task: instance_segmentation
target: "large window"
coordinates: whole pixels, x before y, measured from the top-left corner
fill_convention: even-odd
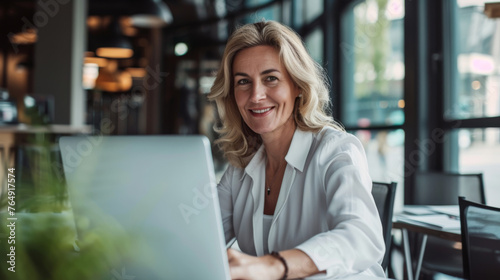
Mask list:
[[[405,132],[401,129],[405,119],[404,111],[405,103],[403,96],[404,67],[403,32],[404,4],[403,0],[368,0],[364,1],[356,1],[346,8],[342,18],[340,50],[341,54],[342,83],[341,96],[341,121],[346,127],[350,131],[358,137],[364,145],[368,159],[372,180],[385,182],[396,181],[398,185],[396,207],[403,206],[404,146]]]
[[[447,72],[449,86],[445,93],[445,109],[443,115],[445,122],[454,122],[453,127],[458,128],[449,131],[449,141],[447,141],[446,169],[466,173],[483,173],[486,196],[486,203],[500,207],[500,180],[496,173],[500,168],[500,104],[500,18],[488,18],[484,13],[486,1],[479,0],[475,1],[455,0],[444,12],[452,15],[445,18],[449,33],[449,45],[445,44],[445,68]]]
[[[342,6],[338,56],[341,70],[340,105],[340,118],[342,123],[361,140],[365,147],[373,180],[398,181],[396,207],[402,205],[403,182],[408,190],[405,200],[410,204],[415,190],[412,184],[416,170],[447,171],[465,173],[483,173],[487,204],[500,206],[500,181],[494,172],[500,168],[500,19],[486,17],[484,1],[455,0],[451,1],[366,0],[362,1],[348,1],[346,6]],[[427,150],[421,143],[427,143],[432,139],[432,151]],[[443,137],[438,139],[432,138],[434,132],[440,132]]]
[[[455,75],[453,81],[455,85],[454,91],[449,92],[445,118],[474,118],[500,116],[500,69],[499,65],[500,61],[500,20],[487,18],[484,12],[484,1],[468,1],[458,0],[456,6],[451,7],[456,16],[451,23],[454,45],[450,49],[452,58],[457,66],[452,68]]]
[[[344,37],[340,45],[344,60],[344,66],[349,70],[345,72],[344,80],[347,90],[343,92],[343,108],[342,121],[347,127],[360,126],[401,125],[404,121],[403,109],[405,105],[403,98],[404,60],[403,59],[403,20],[404,12],[403,1],[383,0],[366,0],[354,6],[352,14],[347,16],[344,22]],[[396,3],[399,3],[399,8],[395,9]]]

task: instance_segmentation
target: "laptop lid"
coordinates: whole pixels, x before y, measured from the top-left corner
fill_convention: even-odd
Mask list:
[[[79,239],[92,234],[109,233],[125,237],[123,255],[118,263],[113,263],[109,268],[109,274],[102,275],[103,279],[119,279],[126,277],[137,280],[146,279],[230,279],[210,146],[208,139],[203,136],[71,136],[61,138],[59,142],[64,169]]]

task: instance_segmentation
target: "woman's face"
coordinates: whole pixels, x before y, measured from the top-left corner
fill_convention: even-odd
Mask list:
[[[256,133],[261,135],[278,133],[279,136],[282,131],[289,129],[295,129],[294,120],[291,116],[294,108],[294,102],[299,93],[299,89],[293,83],[287,71],[284,66],[279,60],[279,52],[274,48],[270,46],[257,46],[242,50],[235,56],[233,63],[234,95],[239,110],[246,124]]]

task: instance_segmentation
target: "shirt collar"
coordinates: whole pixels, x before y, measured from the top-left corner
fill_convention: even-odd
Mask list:
[[[306,161],[313,139],[313,133],[296,129],[293,136],[288,152],[285,159],[291,166],[302,172],[304,168]],[[265,154],[264,145],[261,145],[246,167],[244,172],[253,177],[255,177],[256,173],[262,170],[262,166],[265,165]]]
[[[295,133],[294,133],[290,147],[285,159],[287,162],[289,164],[301,172],[303,171],[306,161],[313,139],[313,132],[303,131],[299,129],[296,129]]]
[[[245,173],[249,175],[250,177],[255,178],[258,172],[260,172],[265,169],[265,152],[264,145],[261,145],[255,154],[245,168]],[[261,168],[264,167],[264,169]]]

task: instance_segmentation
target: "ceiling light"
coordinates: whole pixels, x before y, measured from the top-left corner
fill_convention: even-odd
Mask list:
[[[101,57],[112,58],[128,58],[132,57],[134,53],[129,39],[122,34],[119,22],[115,19],[113,19],[110,24],[107,31],[102,38],[100,42],[100,46],[96,51],[96,55]]]
[[[15,35],[10,35],[9,38],[11,43],[19,45],[24,44],[32,44],[36,42],[37,40],[37,33],[36,29],[27,29],[26,31],[14,34]]]
[[[96,50],[96,54],[101,57],[112,58],[129,58],[133,56],[133,50],[127,48],[117,47],[101,47]]]
[[[175,44],[175,55],[180,56],[184,55],[186,54],[188,50],[188,46],[184,43],[182,42]]]
[[[85,57],[84,62],[84,64],[95,64],[99,67],[106,67],[107,63],[108,63],[107,59],[100,57]]]
[[[95,87],[101,90],[111,92],[122,92],[130,90],[132,83],[132,76],[126,71],[122,71],[118,69],[118,64],[116,60],[112,60],[108,62],[108,66],[100,70],[95,82]]]
[[[146,76],[146,69],[138,67],[129,67],[125,69],[125,70],[130,73],[130,75],[134,78],[142,78]]]

